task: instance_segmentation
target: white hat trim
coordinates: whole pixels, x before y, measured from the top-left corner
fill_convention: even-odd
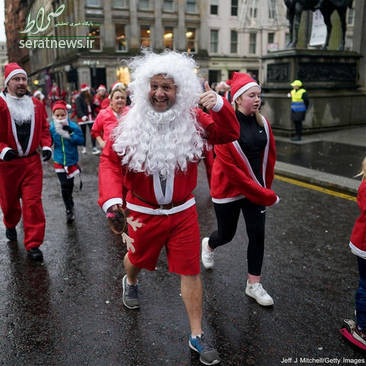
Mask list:
[[[6,86],[8,82],[9,82],[11,78],[15,76],[17,74],[22,74],[26,76],[27,78],[27,73],[22,69],[16,69],[12,71],[5,80],[5,86]]]
[[[80,89],[81,91],[81,92],[89,90],[90,88],[88,86]]]
[[[232,99],[233,102],[242,94],[250,88],[256,86],[260,87],[259,86],[256,82],[249,82],[240,88],[234,95]]]

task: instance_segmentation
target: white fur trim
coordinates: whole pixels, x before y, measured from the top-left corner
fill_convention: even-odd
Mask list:
[[[134,211],[143,213],[151,215],[168,215],[177,213],[185,210],[195,205],[195,198],[191,198],[183,204],[172,208],[170,209],[155,209],[144,206],[132,204],[127,202],[127,208]]]
[[[52,150],[50,147],[46,146],[43,146],[45,147],[42,147],[42,151],[47,150],[53,151]]]
[[[240,195],[235,197],[221,198],[216,198],[212,197],[212,202],[216,203],[217,204],[223,204],[232,202],[240,200],[245,198],[245,196],[244,195]]]
[[[0,155],[0,159],[4,160],[4,157],[7,151],[12,150],[10,147],[6,147],[1,151]]]
[[[106,212],[107,212],[108,208],[114,205],[118,204],[122,205],[123,204],[123,200],[120,198],[112,198],[104,202],[104,204],[102,206],[103,211]]]
[[[166,179],[166,184],[165,195],[163,194],[162,189],[161,182],[159,177],[159,173],[154,173],[153,176],[153,183],[155,196],[158,204],[168,204],[173,201],[172,200],[174,184],[174,174],[169,174]]]
[[[255,82],[250,82],[241,87],[234,95],[232,99],[233,102],[242,94],[250,88],[255,86],[259,87],[259,85]]]
[[[15,76],[17,74],[22,74],[26,76],[27,78],[27,73],[22,69],[16,69],[12,71],[5,80],[4,85],[6,86],[8,82],[9,82],[11,78]]]
[[[218,94],[216,93],[217,98],[215,106],[212,109],[212,111],[217,112],[219,112],[222,108],[224,104],[223,98]]]
[[[91,89],[87,86],[88,87],[81,88],[80,91],[82,92],[90,90]]]
[[[353,254],[355,254],[355,255],[364,259],[366,259],[366,252],[361,250],[358,248],[350,241],[349,244],[349,246]]]
[[[79,173],[80,175],[80,170],[78,169],[76,170],[72,173],[71,174],[67,174],[67,179],[71,179],[78,175]]]
[[[262,167],[262,170],[263,186],[266,187],[266,170],[267,166],[269,149],[270,141],[269,128],[266,119],[262,116],[261,116],[263,123],[265,131],[267,137],[267,141],[266,146],[264,152]]]

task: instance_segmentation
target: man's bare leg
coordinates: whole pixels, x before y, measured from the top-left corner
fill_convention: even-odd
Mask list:
[[[124,266],[126,271],[128,282],[128,283],[132,285],[136,285],[137,281],[137,277],[141,269],[134,266],[130,261],[128,257],[128,253],[127,252],[124,258]]]
[[[189,276],[185,275],[181,275],[181,290],[182,298],[184,302],[190,324],[191,332],[193,336],[202,335],[202,284],[201,280],[200,275]]]

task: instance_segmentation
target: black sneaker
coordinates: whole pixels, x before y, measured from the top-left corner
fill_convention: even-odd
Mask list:
[[[6,228],[6,238],[10,241],[17,241],[17,232],[15,227],[13,228]]]
[[[41,250],[37,247],[38,248],[32,248],[29,250],[28,251],[28,257],[33,260],[36,261],[43,261],[43,254]]]
[[[132,285],[128,284],[127,280],[127,276],[126,274],[123,278],[122,282],[123,288],[123,297],[122,295],[123,304],[129,309],[137,309],[139,308],[138,289],[138,285]]]
[[[74,210],[66,210],[66,220],[68,224],[72,223],[75,219],[75,217],[73,211]]]
[[[193,350],[199,353],[200,357],[200,362],[206,365],[213,365],[217,364],[221,362],[221,360],[217,351],[217,350],[210,345],[205,338],[203,334],[200,336],[196,336],[198,337],[193,338],[190,335],[189,342],[189,347]]]

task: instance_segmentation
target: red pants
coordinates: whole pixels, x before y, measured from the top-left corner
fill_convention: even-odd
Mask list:
[[[11,228],[15,227],[23,215],[24,239],[24,244],[27,251],[31,248],[40,246],[43,242],[45,230],[45,217],[42,205],[42,180],[43,174],[41,162],[39,154],[36,154],[29,157],[21,158],[6,162],[0,162],[0,203],[3,214],[3,220],[6,227]],[[19,201],[22,200],[22,207]]]
[[[142,227],[135,232],[129,227],[128,233],[134,240],[135,252],[129,251],[128,258],[135,267],[147,269],[151,271],[155,269],[161,249],[165,246],[169,267],[169,271],[181,275],[196,275],[200,273],[200,237],[196,207],[195,205],[183,211],[175,214],[167,215],[151,215],[137,212],[130,210],[130,216],[142,223]]]

